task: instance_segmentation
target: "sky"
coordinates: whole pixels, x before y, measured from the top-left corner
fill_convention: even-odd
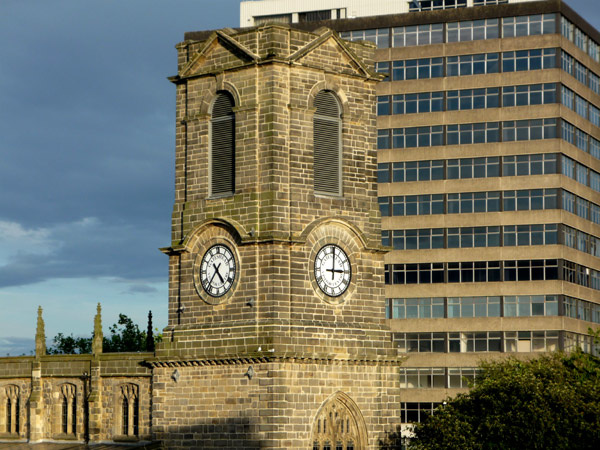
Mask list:
[[[166,78],[176,74],[176,44],[183,40],[184,32],[239,25],[239,0],[0,0],[0,356],[29,354],[33,347],[38,305],[43,306],[48,342],[58,333],[90,336],[97,303],[102,303],[104,332],[117,321],[119,312],[128,315],[145,330],[148,311],[153,311],[155,327],[162,329],[167,323],[167,300],[168,257],[157,249],[170,245],[170,219],[174,196],[175,88]]]
[[[0,356],[30,354],[34,346],[37,307],[43,306],[48,342],[59,332],[90,337],[97,303],[102,303],[104,332],[117,321],[119,312],[128,315],[144,329],[149,309],[153,312],[155,328],[166,326],[168,258],[157,249],[170,245],[170,218],[174,196],[175,88],[166,78],[176,73],[176,45],[187,31],[239,26],[239,0],[0,0]],[[566,2],[593,25],[600,29],[600,11],[595,0],[572,0]]]

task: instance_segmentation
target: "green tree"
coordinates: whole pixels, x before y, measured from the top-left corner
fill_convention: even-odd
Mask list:
[[[570,354],[552,354],[528,361],[514,359],[483,363],[475,385],[469,392],[450,399],[425,421],[415,427],[415,436],[407,447],[412,450],[454,449],[467,450],[484,449],[489,450],[534,449],[597,449],[600,441],[600,359],[578,351]],[[396,434],[382,448],[401,448]]]
[[[78,337],[74,337],[73,334],[66,336],[62,333],[58,333],[53,340],[54,346],[48,347],[46,352],[49,354],[84,354],[91,353],[92,343],[92,338]]]
[[[110,335],[103,338],[103,352],[127,352],[150,351],[154,351],[154,344],[161,341],[161,334],[147,336],[149,332],[141,330],[138,325],[133,322],[131,318],[123,314],[119,314],[119,319],[117,323],[109,327]],[[54,338],[53,345],[47,349],[48,354],[87,354],[91,353],[92,345],[92,337],[82,337],[66,336],[62,333],[58,333]],[[151,312],[149,315],[149,328],[151,333]]]

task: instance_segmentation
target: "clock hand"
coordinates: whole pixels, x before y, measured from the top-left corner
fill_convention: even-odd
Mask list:
[[[339,269],[326,269],[326,271],[328,271],[332,273],[332,277],[333,279],[334,273],[343,273],[346,271]]]
[[[221,281],[221,283],[223,283],[225,282],[223,278],[219,272],[219,270],[218,270],[221,264],[220,262],[218,266],[213,263],[213,267],[215,268],[215,274],[218,275],[218,276]],[[214,279],[214,274],[213,277]]]
[[[218,272],[218,268],[220,267],[220,262],[218,267],[213,262],[213,266],[215,269],[215,271],[212,276],[208,284],[211,285],[214,278],[218,273],[220,278],[220,274]],[[222,278],[221,279],[222,281]]]
[[[333,247],[332,250],[332,256],[333,254],[332,263],[332,270],[331,268],[332,276],[332,282],[335,276],[335,247]]]

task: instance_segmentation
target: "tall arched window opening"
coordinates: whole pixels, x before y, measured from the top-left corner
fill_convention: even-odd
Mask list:
[[[318,93],[315,98],[314,103],[316,110],[313,121],[314,167],[314,191],[319,194],[334,195],[342,195],[341,170],[341,132],[342,124],[340,103],[333,92],[324,90]]]
[[[20,431],[20,399],[19,395],[20,391],[18,386],[10,385],[5,388],[6,401],[5,408],[6,417],[5,422],[6,426],[6,430],[0,430],[10,434],[18,434]]]
[[[77,410],[76,387],[71,384],[63,384],[61,387],[62,400],[61,421],[61,430],[63,434],[76,434],[77,428]]]
[[[121,396],[121,434],[127,436],[139,436],[139,389],[137,385],[129,384],[120,386]]]
[[[232,96],[226,92],[219,92],[212,107],[211,120],[210,183],[210,192],[211,196],[224,196],[233,194],[235,189],[235,115],[233,111],[234,103]]]
[[[6,423],[7,427],[6,432],[10,434],[12,427],[12,403],[10,398],[7,399],[6,410],[6,415],[7,419]]]

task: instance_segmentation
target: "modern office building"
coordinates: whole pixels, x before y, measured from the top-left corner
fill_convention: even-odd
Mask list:
[[[387,77],[378,86],[378,191],[382,222],[382,243],[394,249],[387,255],[385,268],[387,312],[397,348],[408,358],[401,368],[402,423],[412,423],[437,406],[444,398],[466,388],[480,360],[510,356],[531,357],[547,351],[572,349],[576,346],[596,352],[587,330],[600,322],[600,33],[562,1],[445,0],[392,2],[340,1],[301,2],[280,0],[242,2],[241,25],[269,22],[270,17],[307,29],[325,26],[337,30],[344,39],[372,41],[376,46],[376,70]],[[357,16],[353,19],[311,22],[316,19]]]

